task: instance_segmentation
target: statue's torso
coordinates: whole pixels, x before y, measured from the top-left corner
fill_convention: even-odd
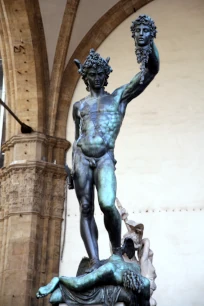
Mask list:
[[[109,150],[114,149],[116,139],[118,135],[123,118],[123,114],[120,109],[117,97],[108,94],[98,98],[91,98],[87,97],[79,102],[80,131],[80,135],[77,141],[77,146],[81,147],[82,152],[86,155],[92,157],[100,157],[105,154]]]

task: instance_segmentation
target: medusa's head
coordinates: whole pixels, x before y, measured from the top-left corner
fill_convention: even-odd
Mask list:
[[[141,47],[149,45],[152,42],[153,38],[156,38],[156,33],[157,33],[155,24],[154,22],[149,16],[145,15],[140,15],[136,20],[132,22],[131,28],[132,36],[134,39],[137,45]]]
[[[112,71],[112,69],[108,63],[109,63],[110,58],[103,59],[100,55],[100,54],[96,53],[94,49],[91,49],[89,54],[83,64],[80,63],[80,61],[75,59],[74,61],[78,68],[78,71],[81,75],[87,87],[87,90],[90,91],[90,87],[93,88],[97,88],[95,89],[102,87],[107,86],[108,82],[107,81],[109,75]]]

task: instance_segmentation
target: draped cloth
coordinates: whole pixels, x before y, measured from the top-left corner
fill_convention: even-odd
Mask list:
[[[68,306],[77,305],[88,305],[101,304],[105,306],[114,306],[118,299],[119,295],[121,291],[121,287],[119,286],[109,286],[97,287],[87,291],[83,292],[78,292],[67,289],[64,285],[60,283],[60,288],[62,293],[63,299]]]

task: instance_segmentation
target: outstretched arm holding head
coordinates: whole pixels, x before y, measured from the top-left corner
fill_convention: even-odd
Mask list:
[[[132,36],[135,42],[135,53],[137,57],[137,62],[142,65],[140,67],[141,72],[135,75],[128,85],[127,84],[117,89],[114,94],[120,96],[119,101],[121,105],[125,108],[129,102],[143,92],[145,88],[149,85],[159,71],[159,56],[158,51],[153,41],[156,36],[156,27],[153,20],[149,16],[145,15],[140,15],[132,24],[131,28]]]
[[[152,52],[149,56],[148,62],[146,63],[145,68],[143,74],[144,79],[142,83],[141,84],[142,71],[135,75],[135,77],[131,80],[129,84],[125,85],[121,97],[121,102],[128,103],[142,93],[145,89],[155,77],[159,70],[159,56],[158,51],[155,44],[153,42],[152,45]]]

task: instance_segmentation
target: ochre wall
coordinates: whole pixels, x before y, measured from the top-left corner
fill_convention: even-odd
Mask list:
[[[97,51],[104,57],[111,56],[110,63],[114,71],[110,76],[107,90],[111,92],[116,88],[128,82],[139,69],[134,52],[134,45],[129,28],[132,21],[141,13],[149,14],[155,21],[158,28],[158,37],[156,41],[160,54],[161,68],[155,79],[142,95],[130,103],[117,141],[116,148],[118,190],[117,196],[128,211],[132,219],[143,222],[145,226],[145,237],[150,238],[152,248],[155,254],[154,261],[158,276],[157,280],[158,290],[154,293],[159,305],[168,306],[172,305],[181,306],[203,306],[203,299],[202,295],[204,287],[202,283],[204,268],[202,237],[203,230],[204,204],[203,178],[204,170],[203,162],[204,150],[204,109],[203,90],[204,46],[203,37],[204,23],[203,19],[204,7],[204,2],[200,0],[191,1],[173,0],[156,0],[126,19],[104,42]],[[74,191],[68,191],[68,210],[65,251],[60,266],[60,273],[64,275],[74,275],[79,261],[86,253],[79,234],[79,210]],[[96,204],[96,218],[100,234],[99,247],[101,259],[109,256],[109,245],[106,232],[104,228],[102,215]],[[83,81],[79,81],[73,97],[72,103],[87,95]],[[74,135],[74,126],[70,110],[67,127],[67,139],[73,143]],[[68,152],[67,161],[71,166],[71,151]]]

